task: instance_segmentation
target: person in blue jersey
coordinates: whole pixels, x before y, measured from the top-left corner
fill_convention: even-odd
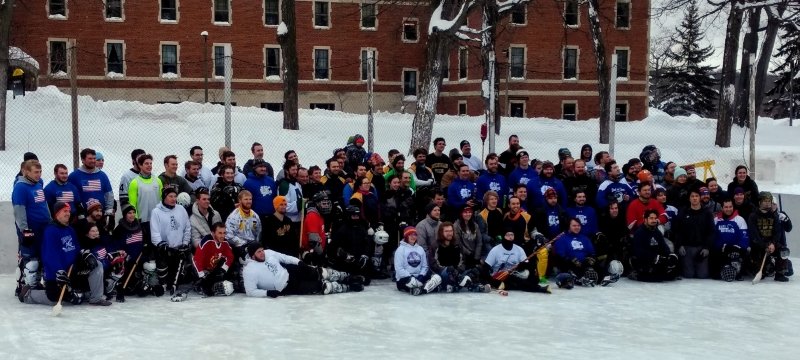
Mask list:
[[[507,196],[509,192],[509,188],[506,181],[505,176],[499,173],[498,156],[492,152],[491,154],[487,155],[485,162],[486,172],[480,175],[476,183],[476,198],[482,198],[485,193],[490,190],[498,193],[501,197],[499,207],[504,207]]]
[[[471,172],[469,166],[466,164],[459,165],[457,170],[458,176],[449,186],[447,192],[447,204],[452,209],[459,209],[466,205],[474,208],[480,204],[476,196],[476,186],[471,180]]]
[[[552,240],[560,233],[567,230],[569,218],[567,214],[559,204],[558,195],[554,189],[548,189],[545,193],[546,202],[545,206],[539,208],[533,216],[533,220],[537,231],[544,235],[547,240]]]
[[[276,184],[273,178],[267,175],[267,167],[265,161],[258,159],[253,162],[253,172],[243,184],[243,188],[251,192],[253,196],[253,209],[260,218],[262,223],[270,216],[274,213],[273,199],[278,195]]]
[[[542,170],[539,177],[539,188],[535,194],[530,191],[531,187],[529,185],[529,197],[533,197],[534,203],[534,208],[543,207],[546,199],[544,196],[546,191],[551,188],[555,190],[558,196],[559,205],[566,206],[567,199],[567,193],[562,181],[557,178],[554,165],[549,161],[545,161],[542,166]]]
[[[710,260],[713,278],[721,279],[729,282],[735,280],[742,281],[742,264],[747,255],[750,250],[747,223],[735,210],[732,199],[724,199],[722,202],[722,210],[715,214],[714,220],[715,230],[715,239]]]
[[[599,284],[600,276],[596,268],[599,264],[591,240],[582,233],[580,220],[573,218],[569,220],[569,230],[557,238],[554,245],[557,266],[560,273],[566,273],[574,277],[577,283],[583,286],[592,287]]]
[[[520,184],[526,185],[532,181],[538,181],[538,174],[535,169],[530,163],[530,159],[528,151],[524,149],[520,149],[516,151],[517,165],[514,169],[510,171],[507,181],[510,187],[513,187]]]
[[[18,244],[18,263],[20,274],[15,294],[19,294],[22,286],[26,284],[33,286],[37,285],[40,274],[40,251],[44,229],[51,220],[50,213],[41,181],[41,164],[36,160],[27,160],[22,166],[22,176],[14,186],[12,193],[12,201]]]
[[[78,209],[83,208],[78,189],[72,183],[68,182],[68,170],[66,166],[62,164],[57,164],[54,168],[54,179],[44,187],[45,196],[48,206],[51,211],[56,202],[61,202],[68,203],[70,206],[72,214],[71,213],[73,222],[78,215]]]
[[[607,208],[610,202],[617,202],[624,210],[627,205],[636,195],[622,174],[619,165],[613,160],[605,164],[605,168],[608,178],[600,184],[595,204],[599,208]]]
[[[74,185],[79,191],[79,196],[84,207],[92,200],[98,201],[102,205],[103,213],[107,218],[106,224],[113,226],[114,221],[113,217],[115,202],[113,189],[107,176],[103,171],[96,167],[96,154],[95,150],[88,148],[84,148],[80,153],[82,165],[68,176],[68,181]]]
[[[598,218],[595,209],[587,205],[587,198],[586,193],[582,191],[579,191],[575,193],[573,201],[575,205],[566,209],[567,215],[571,218],[578,219],[581,224],[581,233],[587,237],[594,240],[599,232],[598,225]]]

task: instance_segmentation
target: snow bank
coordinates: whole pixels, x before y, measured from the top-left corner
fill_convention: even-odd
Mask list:
[[[131,149],[143,148],[159,160],[170,154],[177,154],[180,164],[187,160],[189,147],[200,144],[206,152],[205,166],[215,166],[218,148],[224,144],[224,107],[220,105],[192,103],[149,105],[138,102],[114,101],[97,101],[82,95],[79,99],[81,147],[91,147],[104,153],[106,170],[115,189],[122,174],[129,166]],[[278,168],[281,164],[284,152],[289,149],[296,149],[304,166],[322,165],[336,147],[344,147],[347,138],[357,133],[366,134],[367,122],[366,115],[318,110],[300,110],[300,131],[282,130],[282,113],[252,107],[232,107],[232,145],[240,165],[250,157],[249,146],[256,141],[265,145],[265,158]],[[652,108],[649,117],[642,121],[616,124],[616,159],[622,162],[638,156],[644,146],[654,144],[661,148],[663,160],[686,164],[715,159],[714,173],[724,185],[731,181],[734,167],[749,160],[746,131],[735,126],[732,132],[732,147],[724,149],[714,146],[715,120],[693,117],[673,117]],[[70,97],[54,87],[44,87],[8,102],[7,152],[0,152],[0,184],[11,184],[25,151],[34,151],[44,164],[45,181],[52,179],[52,166],[57,163],[71,164]],[[609,148],[598,143],[598,121],[569,121],[545,119],[502,118],[501,135],[496,138],[497,152],[503,151],[509,134],[517,134],[523,146],[529,149],[532,158],[557,159],[558,148],[567,147],[576,156],[584,143],[592,144],[595,152]],[[787,121],[761,119],[757,136],[757,179],[761,188],[800,194],[800,126],[789,127]],[[408,150],[413,114],[375,113],[375,150],[384,155],[391,149]],[[438,115],[432,137],[442,136],[448,141],[448,151],[464,139],[471,142],[474,154],[481,155],[480,127],[484,116],[448,116]],[[0,201],[10,200],[11,186],[0,186]],[[163,171],[160,161],[156,161],[155,172]]]

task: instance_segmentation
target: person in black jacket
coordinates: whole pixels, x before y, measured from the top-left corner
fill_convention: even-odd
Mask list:
[[[676,217],[672,228],[674,244],[681,259],[682,275],[687,278],[709,278],[709,268],[708,259],[715,235],[713,215],[710,211],[702,206],[699,190],[695,189],[689,189],[689,206],[681,209]]]
[[[749,177],[747,167],[743,165],[736,166],[735,175],[735,179],[728,185],[727,189],[728,193],[734,193],[736,188],[742,188],[745,196],[745,200],[751,203],[757,208],[759,204],[758,196],[759,192],[757,184],[753,179]]]
[[[777,211],[773,207],[773,195],[768,192],[760,192],[758,196],[759,200],[759,208],[749,216],[748,223],[749,237],[751,246],[750,263],[750,272],[757,273],[761,268],[761,264],[763,260],[765,277],[774,276],[776,281],[783,282],[788,281],[790,262],[788,258],[788,250],[786,238],[786,224],[791,231],[791,224],[786,215]],[[764,260],[765,252],[767,256],[766,262]]]
[[[564,178],[563,183],[569,198],[570,206],[574,205],[574,197],[577,192],[581,191],[586,194],[587,202],[587,206],[593,206],[597,195],[598,188],[597,181],[588,174],[585,160],[577,159],[574,164],[574,173],[570,176]]]
[[[333,269],[340,271],[348,272],[353,275],[363,275],[367,281],[364,285],[369,285],[370,273],[372,269],[371,257],[374,253],[374,244],[367,232],[367,224],[362,220],[359,207],[353,206],[348,206],[345,211],[346,215],[345,221],[332,233],[330,242],[325,249],[326,256]]]
[[[629,230],[625,221],[625,217],[620,211],[619,204],[613,201],[600,215],[598,223],[600,232],[593,240],[595,251],[601,256],[606,253],[608,261],[617,260],[625,264],[629,264],[630,252]]]
[[[238,202],[238,195],[242,190],[242,184],[235,183],[234,178],[235,170],[232,166],[223,165],[220,170],[221,174],[219,180],[215,183],[213,188],[210,193],[210,200],[213,208],[219,212],[223,222],[227,219],[231,212],[235,209]]]
[[[657,227],[659,223],[658,219],[659,215],[655,210],[650,209],[645,211],[644,216],[644,226],[640,226],[635,233],[631,244],[632,254],[630,263],[633,269],[629,275],[629,279],[649,282],[670,281],[676,279],[678,275],[678,259],[676,255],[671,252],[661,232]]]

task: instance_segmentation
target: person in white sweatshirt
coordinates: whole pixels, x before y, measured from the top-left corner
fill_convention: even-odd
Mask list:
[[[160,282],[170,294],[174,294],[175,288],[180,282],[183,264],[191,264],[191,227],[187,213],[183,207],[177,205],[177,191],[169,186],[162,191],[162,202],[151,211],[150,225],[151,235],[153,244],[156,249],[156,260],[157,270]]]
[[[296,257],[286,255],[270,250],[265,250],[261,244],[254,242],[247,246],[248,259],[243,270],[244,289],[247,296],[254,297],[269,297],[273,298],[283,295],[301,295],[322,294],[326,295],[351,291],[357,292],[363,290],[363,277],[359,276],[352,277],[347,273],[327,268],[319,268],[306,265]]]
[[[413,295],[419,295],[436,291],[441,284],[441,277],[437,274],[431,272],[428,266],[426,252],[417,242],[417,233],[414,227],[410,226],[403,229],[403,240],[394,255],[394,264],[397,288],[401,291],[406,291]]]

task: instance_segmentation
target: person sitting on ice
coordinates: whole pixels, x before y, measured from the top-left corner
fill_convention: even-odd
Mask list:
[[[243,270],[244,286],[246,295],[252,297],[269,297],[273,298],[283,295],[293,295],[330,294],[362,291],[364,278],[360,276],[352,276],[347,273],[327,268],[307,266],[297,258],[279,253],[271,250],[265,250],[260,243],[255,242],[248,245],[247,250],[249,256]]]
[[[371,258],[374,254],[371,236],[368,235],[366,224],[361,217],[359,208],[355,206],[348,206],[345,211],[346,217],[339,227],[332,233],[331,240],[325,250],[326,256],[332,268],[339,271],[346,272],[356,275],[363,275],[368,281],[363,285],[369,285],[370,281],[371,262]]]
[[[519,246],[514,244],[514,232],[512,228],[506,228],[503,239],[500,244],[492,248],[485,260],[482,270],[484,278],[487,279],[492,286],[502,290],[520,290],[530,292],[535,292],[550,293],[548,285],[540,286],[535,263],[536,262],[530,262],[526,259],[524,250]]]
[[[226,231],[225,223],[217,222],[211,226],[211,234],[205,236],[197,248],[193,257],[193,263],[199,278],[198,287],[205,296],[219,295],[228,296],[234,292],[234,286],[233,282],[229,281],[233,277],[229,270],[234,260],[233,250],[225,239]]]
[[[603,263],[597,260],[595,250],[591,241],[587,236],[581,233],[581,221],[573,217],[569,222],[569,230],[561,236],[555,241],[555,252],[557,259],[557,266],[560,272],[557,278],[557,283],[560,287],[571,288],[573,282],[586,287],[593,287],[598,284],[605,286],[618,280],[620,273],[611,274],[602,278],[598,269],[603,270]]]
[[[417,233],[415,227],[409,226],[403,230],[403,240],[394,255],[394,265],[396,284],[399,291],[404,291],[408,292],[412,295],[418,295],[425,294],[437,291],[442,281],[440,276],[432,272],[429,267],[425,250],[417,243]]]
[[[788,259],[789,251],[787,246],[785,230],[778,211],[773,209],[773,195],[769,192],[763,191],[758,194],[759,207],[750,217],[748,222],[749,236],[752,248],[750,259],[751,269],[753,273],[760,271],[760,266],[763,262],[763,271],[764,277],[774,276],[775,281],[784,282],[788,281],[788,276],[792,275],[791,268],[791,263]]]
[[[648,282],[658,282],[675,280],[678,276],[679,272],[678,267],[678,257],[670,249],[666,242],[662,233],[658,228],[658,221],[659,214],[654,210],[650,209],[645,211],[644,218],[644,226],[640,226],[634,234],[631,244],[632,252],[632,256],[630,261],[633,269],[629,275],[629,279]]]
[[[462,260],[462,252],[461,245],[457,240],[455,236],[455,229],[453,223],[449,222],[443,222],[439,227],[437,233],[437,248],[435,249],[433,258],[429,266],[433,272],[439,274],[442,279],[442,289],[448,292],[458,292],[464,289],[473,292],[487,292],[491,290],[489,285],[484,285],[479,283],[480,277],[480,272],[479,268],[473,266],[467,267]]]
[[[21,302],[32,304],[54,305],[61,297],[62,289],[64,289],[63,299],[67,302],[77,305],[83,302],[85,288],[79,289],[79,284],[88,284],[89,303],[93,305],[106,306],[112,305],[104,296],[103,269],[89,250],[80,248],[78,236],[73,228],[69,226],[71,214],[70,207],[67,203],[57,201],[54,205],[54,221],[44,229],[41,253],[44,272],[45,289],[32,289],[30,285],[26,284],[22,287],[18,296]],[[74,281],[75,287],[71,286]]]
[[[722,203],[722,209],[719,213],[715,214],[714,220],[715,226],[715,239],[710,260],[710,266],[712,270],[712,277],[721,279],[729,282],[735,280],[739,281],[743,280],[741,271],[743,262],[750,250],[748,236],[748,230],[746,221],[735,212],[732,199],[725,199]]]

